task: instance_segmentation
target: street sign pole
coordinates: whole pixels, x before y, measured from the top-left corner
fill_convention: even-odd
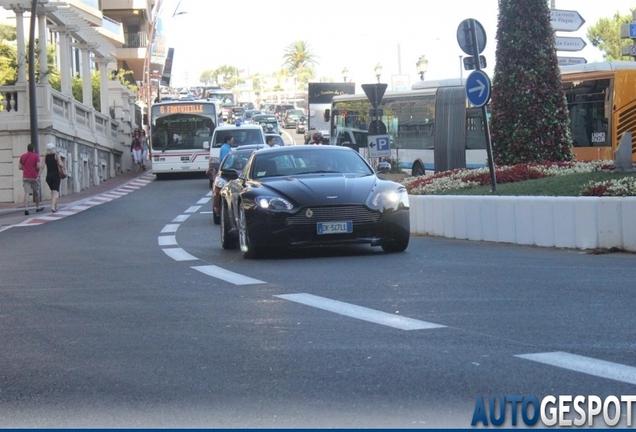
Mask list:
[[[482,120],[484,127],[484,131],[490,176],[491,184],[491,193],[494,194],[497,192],[497,187],[495,171],[492,148],[487,111],[487,105],[486,103],[481,106]],[[470,19],[470,30],[472,33],[473,47],[473,55],[475,59],[478,59],[480,54],[477,39],[477,31],[474,19]],[[476,71],[481,71],[479,60],[475,62]]]

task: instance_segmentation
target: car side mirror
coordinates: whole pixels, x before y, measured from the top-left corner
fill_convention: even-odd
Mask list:
[[[238,179],[239,175],[238,176],[238,171],[235,169],[224,169],[221,174],[221,177],[226,180],[233,180]]]
[[[210,145],[208,141],[204,141],[203,144],[203,149],[209,149],[210,147]]]

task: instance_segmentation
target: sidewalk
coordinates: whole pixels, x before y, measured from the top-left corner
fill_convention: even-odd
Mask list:
[[[58,208],[62,209],[66,205],[115,189],[128,182],[134,179],[150,172],[150,170],[142,170],[136,171],[132,170],[121,174],[104,182],[97,186],[82,190],[81,192],[69,194],[58,198]],[[20,203],[0,203],[0,216],[24,213],[24,205],[21,201]],[[30,196],[29,207],[31,215],[27,217],[50,212],[51,203],[50,199],[41,202],[41,206],[45,208],[44,213],[35,213],[35,205]],[[41,187],[45,190],[49,189],[43,177],[41,180]]]

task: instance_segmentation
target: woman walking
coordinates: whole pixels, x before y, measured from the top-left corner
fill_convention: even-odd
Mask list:
[[[51,205],[51,211],[54,213],[58,211],[57,204],[59,196],[60,184],[61,180],[59,175],[58,166],[64,166],[56,150],[56,146],[52,143],[48,143],[46,149],[45,164],[47,169],[46,182],[51,191],[52,202]]]
[[[142,147],[141,134],[139,129],[135,129],[131,145],[133,155],[133,159],[135,166],[135,171],[138,171],[142,166]]]

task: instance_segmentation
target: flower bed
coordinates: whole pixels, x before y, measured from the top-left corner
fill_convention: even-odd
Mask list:
[[[532,164],[521,164],[510,166],[496,166],[495,171],[498,184],[508,183],[578,173],[594,172],[594,171],[611,169],[615,166],[612,161],[596,161],[592,162],[552,162]],[[490,174],[487,167],[475,169],[458,169],[444,172],[429,176],[408,177],[402,181],[410,194],[415,195],[439,194],[452,190],[471,188],[490,184]],[[580,194],[601,196],[597,193],[616,193],[621,196],[626,195],[618,191],[627,191],[629,195],[636,195],[636,185],[634,178],[630,183],[616,180],[602,183],[598,185],[592,182],[586,186]]]

